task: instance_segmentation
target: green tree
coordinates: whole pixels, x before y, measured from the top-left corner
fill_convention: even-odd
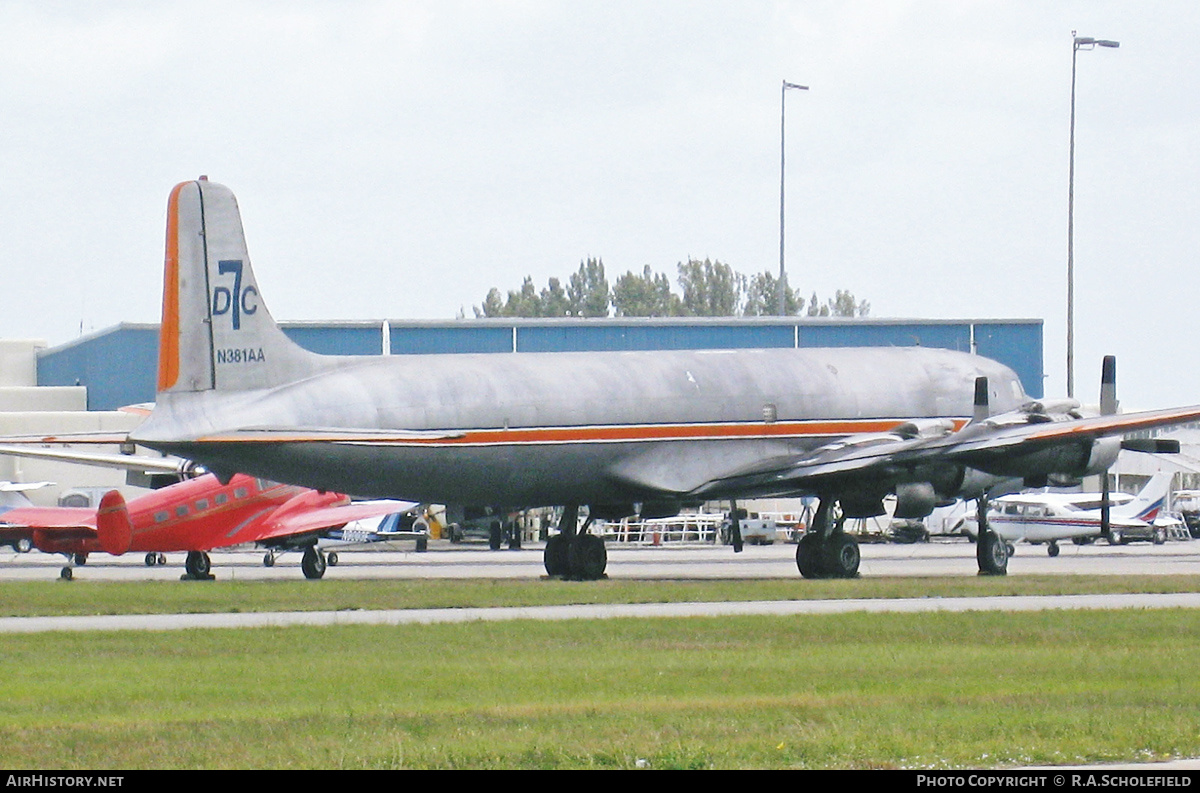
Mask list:
[[[865,300],[856,302],[852,293],[847,290],[837,290],[834,299],[828,301],[829,314],[838,317],[867,317],[870,309],[869,303]]]
[[[669,278],[664,274],[654,274],[649,265],[645,265],[642,274],[638,275],[630,271],[619,277],[612,287],[612,302],[615,315],[626,317],[660,317],[677,315],[680,310],[679,298],[671,292]]]
[[[682,313],[687,316],[729,317],[738,315],[746,276],[736,273],[728,264],[706,258],[703,262],[689,258],[688,263],[678,263],[678,280],[681,290]]]
[[[547,287],[542,290],[540,297],[540,316],[547,317],[562,317],[570,315],[570,301],[566,291],[558,278],[552,277],[548,281]]]
[[[746,289],[746,301],[742,311],[745,316],[772,316],[778,313],[779,279],[768,270],[749,277]],[[785,295],[785,316],[799,316],[804,306],[804,299],[800,297],[798,291],[788,286]]]
[[[610,288],[605,275],[603,262],[599,259],[588,258],[585,262],[581,262],[579,270],[570,277],[567,292],[571,316],[579,317],[608,317],[610,301]]]

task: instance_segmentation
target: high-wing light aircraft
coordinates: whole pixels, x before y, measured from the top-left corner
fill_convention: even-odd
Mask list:
[[[1104,534],[1102,510],[1103,493],[1027,493],[1004,496],[992,501],[987,517],[990,528],[1004,540],[1014,542],[1022,539],[1032,543],[1047,543],[1049,555],[1058,556],[1058,541],[1072,539],[1091,539]],[[1167,528],[1155,524],[1164,510],[1172,475],[1160,472],[1152,477],[1136,496],[1121,494],[1112,497],[1107,538],[1116,545],[1131,538],[1144,538],[1160,544],[1166,540]],[[977,533],[977,520],[969,518],[964,522],[964,531],[974,537]]]
[[[315,544],[324,530],[353,521],[397,511],[398,504],[351,504],[347,496],[237,475],[223,483],[210,474],[170,485],[127,502],[116,489],[104,494],[97,509],[64,507],[0,506],[0,542],[18,547],[23,539],[45,553],[64,553],[72,563],[84,563],[89,553],[102,552],[119,555],[129,552],[145,552],[147,564],[161,564],[165,552],[187,551],[185,570],[190,579],[211,578],[208,550],[253,542],[271,548],[305,548],[300,567],[308,579],[323,577],[327,560]],[[74,577],[70,563],[60,571],[65,580]]]
[[[701,500],[808,494],[820,497],[814,525],[797,548],[797,565],[805,577],[854,576],[859,567],[859,547],[834,518],[837,503],[844,518],[880,515],[884,495],[895,493],[898,517],[920,517],[953,498],[985,496],[993,484],[1016,477],[1031,483],[1076,478],[1106,470],[1119,451],[1121,433],[1200,418],[1200,406],[1116,416],[1115,365],[1107,366],[1100,417],[1084,417],[1075,401],[1031,401],[1013,371],[989,359],[958,352],[925,348],[729,350],[394,356],[322,356],[293,344],[274,324],[251,268],[236,200],[229,188],[201,179],[174,187],[168,205],[157,408],[130,438],[142,445],[197,460],[223,478],[239,472],[359,495],[451,504],[520,506],[565,505],[560,531],[544,550],[547,573],[596,579],[607,566],[603,540],[575,525],[580,504],[595,518],[668,515]],[[976,549],[981,572],[1004,573],[1008,562],[1004,543],[985,528]]]

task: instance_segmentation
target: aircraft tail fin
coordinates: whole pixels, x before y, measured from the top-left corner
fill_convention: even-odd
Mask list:
[[[276,325],[262,299],[250,263],[238,206],[232,190],[203,178],[179,184],[171,191],[168,210],[157,391],[162,392],[190,392],[210,390],[240,391],[270,387],[302,377],[320,367],[319,357],[290,341]]]
[[[132,543],[133,526],[126,503],[120,492],[115,489],[104,494],[101,499],[97,515],[97,537],[102,550],[113,555],[120,555],[128,551]]]
[[[1128,506],[1128,510],[1135,518],[1148,522],[1153,522],[1166,508],[1166,501],[1172,478],[1172,474],[1168,472],[1157,472],[1147,483]]]

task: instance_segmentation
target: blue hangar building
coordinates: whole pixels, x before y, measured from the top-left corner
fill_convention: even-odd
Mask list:
[[[1043,322],[1030,319],[928,320],[910,319],[764,317],[760,318],[668,318],[398,320],[280,322],[282,330],[301,346],[322,354],[357,355],[455,353],[509,353],[534,352],[807,347],[929,347],[971,352],[999,361],[1016,371],[1030,397],[1043,397]],[[88,410],[110,410],[155,399],[158,338],[158,324],[124,323],[37,353],[37,383],[42,386],[87,386]]]

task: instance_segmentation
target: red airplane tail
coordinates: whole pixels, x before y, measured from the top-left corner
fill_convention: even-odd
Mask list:
[[[97,533],[99,544],[104,552],[114,555],[121,555],[130,549],[132,541],[133,527],[125,500],[119,491],[113,490],[103,494],[97,514]]]

